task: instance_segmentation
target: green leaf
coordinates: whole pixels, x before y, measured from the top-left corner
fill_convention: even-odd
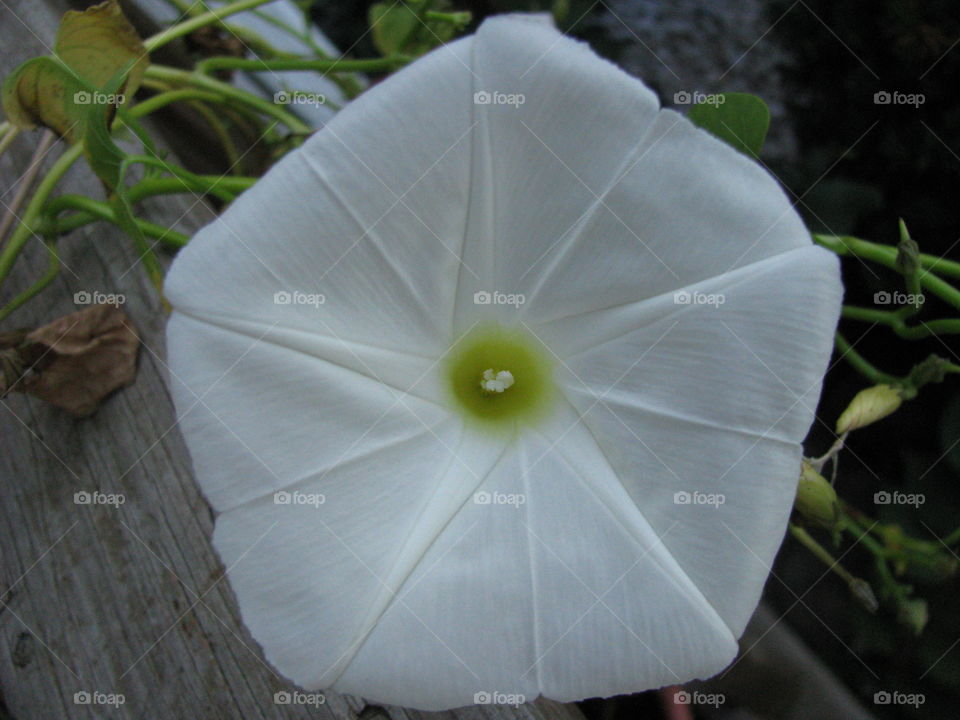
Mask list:
[[[407,37],[414,32],[419,21],[414,10],[404,2],[396,3],[381,2],[371,6],[368,15],[374,45],[383,56],[389,56],[399,53]]]
[[[11,123],[27,130],[41,125],[53,129],[73,143],[82,135],[81,123],[84,112],[75,102],[78,94],[87,91],[84,83],[57,58],[44,56],[27,61],[14,70],[5,80],[2,87],[2,95],[4,112]]]
[[[368,15],[373,43],[379,52],[386,57],[398,54],[418,56],[451,39],[470,22],[470,14],[465,12],[455,13],[440,13],[431,11],[444,9],[449,3],[443,1],[423,0],[402,0],[376,3],[369,8]]]
[[[88,117],[89,105],[105,106],[104,119],[109,126],[114,110],[138,87],[149,60],[140,39],[121,11],[117,0],[110,0],[82,11],[68,11],[61,20],[55,43],[53,56],[35,58],[24,63],[10,74],[3,83],[2,98],[4,111],[9,120],[19,127],[30,129],[41,125],[51,128],[70,141],[76,143],[84,134],[83,124]],[[121,81],[115,85],[112,81],[121,72]]]
[[[724,93],[716,95],[707,96],[708,101],[691,106],[688,117],[694,124],[706,130],[739,151],[750,157],[758,158],[769,127],[770,117],[769,110],[765,102],[757,96],[746,93]]]
[[[92,170],[110,190],[118,190],[121,185],[121,166],[126,155],[116,144],[111,136],[110,127],[112,120],[112,109],[102,104],[84,105],[85,113],[83,125],[84,131],[82,139],[84,146],[84,154]],[[121,70],[104,86],[104,92],[109,93],[119,87],[123,82],[123,70]]]
[[[126,96],[135,93],[149,64],[148,54],[135,30],[124,15],[117,0],[108,0],[83,11],[68,11],[60,22],[53,51],[68,66],[95,88],[103,88],[122,68],[127,68],[126,81],[117,86]]]

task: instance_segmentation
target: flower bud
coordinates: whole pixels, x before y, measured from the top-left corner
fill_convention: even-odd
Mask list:
[[[879,602],[870,585],[866,581],[859,578],[853,578],[848,585],[849,590],[860,604],[870,613],[875,613],[879,608]]]
[[[910,598],[899,601],[897,613],[897,618],[899,623],[913,631],[916,635],[920,635],[928,621],[928,606],[925,600],[917,598]]]
[[[803,461],[801,467],[801,473],[797,489],[794,507],[804,518],[827,529],[831,529],[835,526],[837,518],[837,496],[831,484],[807,462]]]
[[[843,434],[853,430],[861,428],[879,420],[891,414],[900,406],[902,399],[900,392],[896,389],[886,384],[879,384],[858,393],[838,419],[836,430],[838,434]]]

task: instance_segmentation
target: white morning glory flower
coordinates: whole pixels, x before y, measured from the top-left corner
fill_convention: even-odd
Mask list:
[[[510,16],[486,20],[477,34],[437,50],[360,96],[303,146],[285,158],[182,251],[170,271],[165,291],[174,309],[167,331],[174,397],[200,485],[218,516],[214,538],[247,625],[276,669],[306,689],[328,688],[387,703],[433,710],[511,696],[567,701],[636,691],[713,675],[733,659],[784,533],[798,478],[802,441],[812,422],[842,297],[837,259],[815,245],[774,179],[753,162],[666,109],[645,86],[539,20]]]

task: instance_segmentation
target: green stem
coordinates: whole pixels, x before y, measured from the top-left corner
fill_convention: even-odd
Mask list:
[[[102,220],[119,225],[114,210],[107,204],[85,196],[69,194],[60,196],[50,203],[47,210],[51,217],[67,209],[79,210],[79,212],[50,224],[50,231],[57,234],[66,233],[97,220]],[[190,240],[187,236],[172,229],[135,217],[136,226],[146,235],[177,248],[184,246]]]
[[[865,581],[856,577],[840,565],[838,561],[801,526],[791,523],[788,527],[791,534],[809,551],[826,565],[828,569],[840,577],[847,585],[849,590],[860,603],[870,612],[875,612],[879,606],[871,586]]]
[[[228,84],[199,73],[186,71],[162,65],[151,65],[146,70],[145,77],[152,80],[178,85],[191,86],[223,95],[274,119],[282,123],[295,133],[309,135],[313,129],[295,116],[277,105]]]
[[[835,336],[835,344],[842,357],[853,367],[870,380],[876,384],[883,384],[897,385],[903,382],[901,379],[889,374],[885,373],[874,366],[855,350],[845,338],[838,332]]]
[[[158,195],[177,194],[192,191],[211,193],[223,192],[235,195],[241,193],[255,183],[258,178],[252,177],[205,175],[195,175],[190,179],[195,183],[195,187],[191,188],[179,177],[159,177],[145,178],[129,189],[127,194],[130,201],[135,202],[147,197]]]
[[[250,59],[230,57],[212,57],[198,62],[196,66],[197,72],[204,73],[228,69],[252,72],[291,71],[342,72],[359,72],[368,73],[389,72],[409,62],[410,58],[400,55],[388,56],[390,57],[352,60],[339,58],[331,59],[303,58],[289,59],[285,58],[273,59]]]
[[[833,236],[814,234],[813,238],[815,242],[841,256],[853,255],[875,262],[891,269],[899,271],[896,264],[897,251],[895,247],[882,245],[847,236]],[[921,264],[925,271],[920,273],[920,284],[956,308],[960,309],[960,291],[933,273],[933,269],[950,276],[960,277],[960,263],[921,253],[919,256]]]
[[[803,528],[790,522],[789,527],[790,533],[816,557],[822,561],[828,568],[843,579],[848,584],[853,582],[857,579],[848,571],[839,564],[836,559]]]
[[[20,128],[12,126],[6,122],[2,124],[5,126],[4,131],[0,135],[0,156],[4,153],[20,133]]]
[[[229,171],[236,175],[241,173],[241,164],[243,157],[238,150],[225,124],[205,102],[197,101],[190,101],[189,106],[202,116],[217,137],[227,159]]]
[[[19,294],[0,310],[0,322],[14,311],[49,286],[59,273],[60,265],[59,257],[54,241],[46,242],[49,254],[49,260],[47,270],[40,279],[27,289]]]
[[[141,118],[175,102],[182,101],[200,101],[219,102],[223,100],[222,96],[215,93],[189,88],[180,88],[159,93],[134,105],[129,111],[130,115],[137,118]]]
[[[236,1],[198,15],[168,28],[144,41],[144,46],[149,53],[177,38],[191,33],[207,25],[217,23],[226,17],[274,1],[272,0],[236,0]]]
[[[6,279],[21,250],[35,232],[35,224],[48,198],[60,180],[82,153],[82,144],[77,144],[70,147],[60,156],[40,182],[26,207],[19,223],[0,253],[0,284]]]
[[[842,311],[842,316],[851,319],[882,324],[890,327],[897,335],[906,339],[915,340],[942,334],[960,334],[960,319],[943,319],[924,322],[919,325],[907,325],[898,311],[884,311],[856,306],[844,305]]]
[[[942,541],[943,544],[949,546],[954,545],[960,543],[960,527],[956,529],[946,537]]]

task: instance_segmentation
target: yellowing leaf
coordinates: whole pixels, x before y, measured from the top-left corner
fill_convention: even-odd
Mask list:
[[[82,11],[68,11],[62,19],[57,33],[54,52],[69,67],[95,88],[100,89],[120,70],[128,67],[126,81],[122,87],[124,93],[131,94],[135,92],[149,63],[148,54],[135,30],[123,14],[117,0],[109,0]]]
[[[116,0],[110,0],[82,11],[68,11],[61,21],[57,34],[53,57],[40,57],[27,61],[7,77],[2,88],[3,107],[7,118],[15,125],[28,129],[41,125],[51,128],[72,142],[78,141],[83,135],[84,122],[93,115],[89,112],[91,105],[102,108],[99,118],[108,125],[115,109],[138,87],[149,60],[147,53],[135,31],[122,13]],[[124,77],[117,91],[105,93],[104,88],[119,74]]]

